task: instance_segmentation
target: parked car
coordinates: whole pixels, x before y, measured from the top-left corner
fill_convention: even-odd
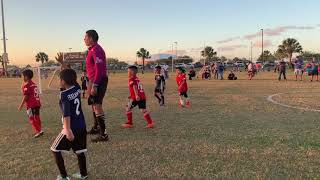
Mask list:
[[[194,64],[192,63],[187,63],[186,66],[188,68],[194,68]]]
[[[244,62],[238,61],[239,62],[234,63],[234,65],[240,67],[244,67],[245,66]]]
[[[181,67],[186,68],[186,65],[183,63],[179,63],[175,64],[176,69],[177,67]]]
[[[234,65],[234,63],[230,62],[226,62],[225,65],[227,67],[233,67]]]
[[[203,66],[204,65],[199,62],[197,62],[194,64],[194,68],[202,68]]]

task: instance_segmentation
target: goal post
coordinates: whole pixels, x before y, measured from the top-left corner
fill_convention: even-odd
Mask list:
[[[39,91],[39,94],[42,94],[44,90],[58,90],[58,87],[53,88],[54,81],[58,75],[58,73],[60,70],[60,66],[56,66],[44,67],[39,66],[37,67],[32,68],[35,75]]]

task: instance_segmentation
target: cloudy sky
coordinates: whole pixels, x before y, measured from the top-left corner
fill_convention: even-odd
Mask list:
[[[135,52],[143,46],[152,53],[161,53],[170,52],[173,41],[178,43],[179,54],[187,54],[199,59],[199,50],[205,45],[213,46],[218,52],[219,56],[223,55],[229,57],[249,57],[251,41],[254,47],[253,53],[256,58],[261,50],[261,34],[260,29],[265,29],[265,47],[273,52],[283,39],[290,37],[298,39],[306,51],[320,51],[320,10],[320,1],[316,0],[270,0],[266,1],[248,0],[163,0],[159,1],[151,0],[43,0],[4,0],[5,4],[7,38],[9,58],[13,64],[26,64],[35,62],[34,57],[37,52],[45,51],[52,60],[57,52],[66,51],[70,48],[74,51],[84,51],[86,48],[83,43],[84,32],[89,29],[96,29],[101,37],[100,42],[105,49],[109,57],[116,57],[126,61],[135,61]]]

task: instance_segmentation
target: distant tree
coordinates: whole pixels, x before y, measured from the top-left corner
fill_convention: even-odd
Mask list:
[[[142,74],[144,74],[145,66],[145,59],[149,59],[150,58],[150,54],[149,51],[145,50],[147,49],[142,48],[138,51],[137,52],[137,57],[141,58],[142,60]]]
[[[317,58],[315,59],[320,60],[320,53],[315,53],[307,51],[305,51],[301,54],[301,58],[305,60],[311,60],[313,58]]]
[[[53,60],[50,60],[46,62],[41,65],[41,66],[46,67],[47,67],[50,66],[48,67],[53,66],[59,66],[60,64]]]
[[[209,62],[213,59],[212,58],[216,56],[217,54],[217,53],[212,47],[208,46],[207,47],[206,46],[202,52],[201,50],[201,56],[204,57],[207,62]],[[206,63],[206,62],[204,63],[205,65]]]
[[[263,56],[262,53],[258,59],[260,61],[266,62],[267,61],[274,61],[275,59],[274,55],[268,50],[266,50],[263,52]]]
[[[287,57],[287,55],[281,50],[283,49],[279,49],[274,53],[274,57],[278,60],[280,60]]]
[[[235,62],[240,61],[241,61],[241,59],[237,57],[236,57],[232,60],[235,64]]]
[[[39,52],[35,57],[36,58],[36,62],[41,62],[43,65],[43,63],[48,61],[49,59],[48,55],[47,54],[43,52]]]
[[[222,62],[227,62],[228,60],[225,56],[221,56],[221,58],[220,58]]]
[[[176,58],[175,62],[178,63],[183,63],[187,64],[188,63],[192,63],[193,61],[193,59],[189,56],[182,56],[177,58]]]
[[[292,59],[293,53],[302,53],[303,48],[302,47],[299,42],[295,39],[291,38],[288,38],[283,41],[281,45],[279,45],[279,50],[285,54],[286,54],[286,56],[289,60],[289,62],[292,66]]]

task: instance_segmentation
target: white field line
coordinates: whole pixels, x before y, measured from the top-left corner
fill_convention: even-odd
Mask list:
[[[267,100],[272,103],[283,107],[296,109],[305,111],[320,112],[320,110],[316,109],[306,108],[294,106],[289,105],[285,104],[279,102],[274,100],[273,98],[276,96],[280,96],[284,94],[288,94],[286,93],[277,93],[279,94],[275,94],[268,96]]]

